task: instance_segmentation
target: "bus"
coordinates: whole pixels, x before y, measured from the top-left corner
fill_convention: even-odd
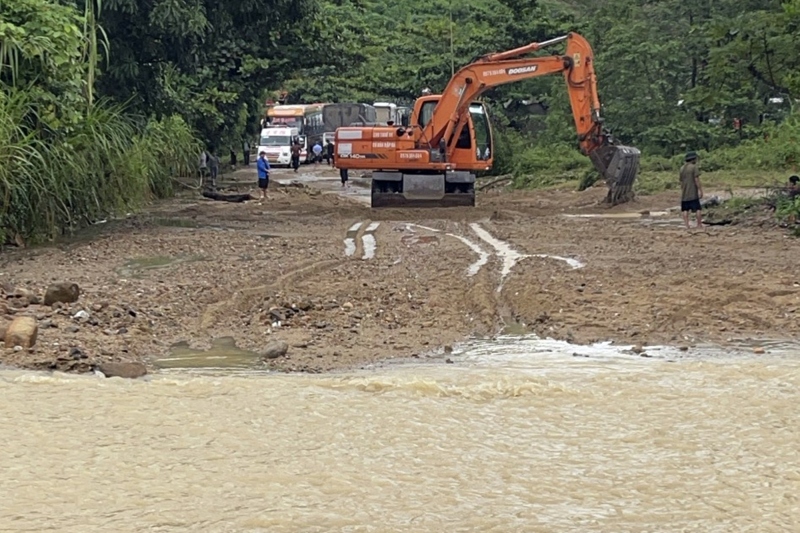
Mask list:
[[[302,142],[301,161],[311,162],[313,153],[310,148],[317,142],[322,143],[322,137],[324,132],[323,111],[325,104],[298,104],[296,105],[277,105],[270,107],[267,111],[267,121],[270,127],[280,127],[295,128]]]

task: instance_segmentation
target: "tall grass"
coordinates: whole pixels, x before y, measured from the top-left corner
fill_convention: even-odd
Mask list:
[[[0,245],[12,240],[33,242],[48,239],[121,211],[132,210],[155,198],[172,194],[173,175],[192,172],[201,147],[196,135],[180,117],[147,118],[130,115],[124,106],[96,97],[94,86],[101,57],[109,54],[108,39],[98,21],[102,0],[86,0],[82,15],[75,5],[43,0],[16,0],[12,2],[0,2],[0,121]]]
[[[173,174],[191,172],[201,147],[194,134],[180,117],[171,117],[160,120],[145,120],[126,114],[123,107],[100,100],[86,108],[80,118],[68,128],[52,129],[41,123],[37,114],[37,102],[29,91],[7,89],[0,92],[0,244],[9,240],[39,241],[51,238],[117,212],[136,209],[154,198],[165,197],[172,193]]]

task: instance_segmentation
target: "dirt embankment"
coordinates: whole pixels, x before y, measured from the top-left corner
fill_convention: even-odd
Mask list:
[[[0,364],[84,372],[102,361],[153,361],[180,340],[202,349],[217,337],[233,336],[240,347],[259,352],[272,340],[284,340],[291,346],[287,355],[265,363],[278,370],[319,372],[359,366],[376,361],[439,350],[470,335],[493,335],[505,327],[583,343],[605,339],[633,344],[719,342],[744,336],[786,337],[793,329],[800,300],[800,284],[794,267],[800,255],[796,242],[773,228],[712,227],[703,232],[685,232],[675,214],[639,218],[638,211],[659,211],[677,203],[671,195],[649,197],[611,210],[598,205],[605,191],[482,192],[475,209],[392,209],[373,211],[350,195],[337,195],[335,180],[313,185],[331,192],[289,187],[273,190],[269,202],[237,204],[200,199],[196,192],[154,207],[146,214],[72,244],[4,252],[0,259],[5,302],[0,303],[0,328],[19,316],[33,316],[38,322],[37,343],[29,350],[6,346]],[[76,282],[82,290],[78,302],[48,306],[39,300],[50,282]],[[617,218],[585,217],[594,213]]]

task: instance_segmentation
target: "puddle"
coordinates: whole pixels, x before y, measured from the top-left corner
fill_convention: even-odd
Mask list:
[[[166,370],[173,369],[242,370],[253,370],[259,367],[261,362],[259,354],[238,348],[233,337],[222,337],[213,339],[211,347],[207,350],[199,350],[191,348],[188,342],[180,342],[173,345],[169,355],[155,360],[154,364],[157,368]]]
[[[118,270],[119,275],[126,277],[135,277],[149,271],[163,269],[178,264],[193,261],[199,261],[203,258],[196,256],[185,257],[153,256],[132,259],[128,261],[121,267]]]
[[[618,220],[637,221],[649,225],[667,225],[678,224],[681,222],[680,218],[669,217],[672,213],[668,211],[647,211],[640,213],[601,213],[579,214],[566,214],[560,215],[567,218],[586,218],[606,220]]]
[[[202,225],[195,220],[184,218],[154,218],[149,221],[158,226],[169,227],[192,228],[198,228]]]
[[[380,226],[380,222],[373,222],[367,227],[363,236],[362,235],[362,240],[364,247],[364,251],[362,259],[367,260],[373,258],[375,254],[377,243],[373,232]]]
[[[356,248],[355,239],[357,235],[358,231],[361,227],[363,223],[361,222],[357,222],[350,227],[347,232],[344,240],[345,248],[345,255],[349,257],[355,254]]]

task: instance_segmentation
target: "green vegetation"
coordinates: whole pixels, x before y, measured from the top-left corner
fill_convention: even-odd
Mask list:
[[[12,239],[19,242],[55,237],[61,232],[84,225],[119,210],[136,208],[154,196],[166,196],[172,192],[171,172],[186,172],[193,166],[199,147],[194,135],[180,116],[147,119],[127,112],[124,107],[105,98],[95,99],[94,84],[103,42],[93,22],[98,5],[86,6],[83,11],[43,0],[14,0],[0,3],[0,139],[0,244]]]
[[[222,152],[255,132],[265,97],[282,88],[290,102],[391,100],[409,103],[426,87],[441,91],[453,71],[478,56],[578,30],[594,47],[605,120],[620,141],[643,150],[641,193],[652,192],[672,185],[684,151],[698,150],[705,176],[726,185],[775,183],[800,162],[800,117],[792,107],[800,95],[800,49],[794,44],[800,27],[800,0],[462,0],[287,0],[266,4],[253,0],[105,0],[0,0],[0,241],[45,239],[115,211],[135,208],[152,198],[170,195],[174,175],[192,173],[201,145]],[[563,78],[548,76],[493,89],[484,96],[492,111],[496,137],[494,174],[514,173],[516,187],[546,186],[566,182],[587,185],[594,178],[587,159],[578,153]]]

